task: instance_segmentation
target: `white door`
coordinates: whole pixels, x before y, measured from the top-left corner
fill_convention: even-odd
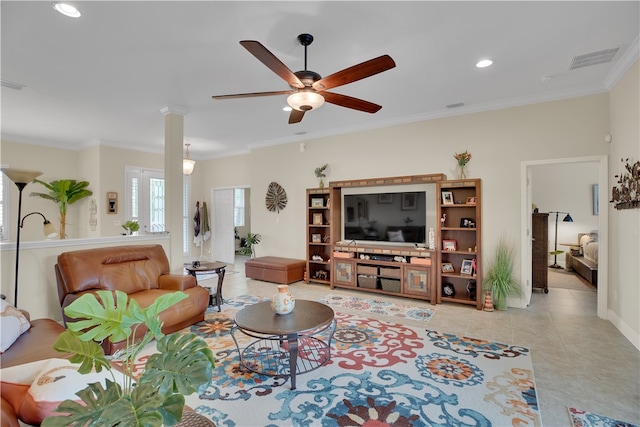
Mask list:
[[[212,240],[211,244],[212,258],[217,261],[233,264],[235,260],[234,212],[234,189],[213,189],[212,196],[213,205],[211,211],[211,224]]]

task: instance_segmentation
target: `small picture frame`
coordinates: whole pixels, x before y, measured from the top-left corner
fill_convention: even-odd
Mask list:
[[[442,204],[445,205],[453,205],[454,203],[453,195],[452,192],[448,191],[443,191],[442,193],[441,191]]]
[[[446,239],[442,241],[442,250],[448,252],[456,251],[457,249],[457,244],[456,240],[452,240]]]
[[[463,228],[475,228],[475,223],[472,218],[461,218],[460,221],[460,227]]]
[[[322,243],[322,238],[321,234],[313,234],[312,233],[311,238],[312,243]]]
[[[444,273],[454,273],[455,271],[452,263],[448,262],[445,262],[441,263],[441,272]]]
[[[417,208],[417,193],[403,193],[402,196],[401,210],[416,210]]]
[[[323,198],[312,198],[311,201],[311,207],[316,208],[320,207],[324,207],[324,202]]]
[[[389,193],[380,193],[382,194],[378,194],[378,203],[381,204],[392,204],[393,202],[393,194]]]
[[[476,197],[474,196],[470,196],[472,197],[467,197],[466,202],[466,204],[471,205],[475,205],[476,203]]]
[[[461,275],[465,275],[470,276],[473,274],[473,260],[469,259],[464,259],[461,266],[460,273]]]
[[[117,214],[117,209],[118,205],[117,198],[117,192],[107,192],[107,214]]]
[[[322,213],[314,213],[312,217],[313,226],[314,225],[323,225],[323,217]]]

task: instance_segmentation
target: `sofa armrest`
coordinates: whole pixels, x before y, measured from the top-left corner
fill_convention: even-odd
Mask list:
[[[159,289],[180,291],[188,289],[197,286],[196,278],[192,276],[188,275],[169,274],[166,274],[159,276],[158,281]]]

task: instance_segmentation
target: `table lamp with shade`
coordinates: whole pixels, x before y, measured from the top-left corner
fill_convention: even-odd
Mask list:
[[[20,232],[24,225],[24,221],[28,216],[37,214],[43,217],[43,229],[46,238],[52,238],[57,235],[57,231],[54,225],[40,212],[33,212],[21,217],[22,203],[22,193],[26,185],[42,174],[42,172],[8,168],[1,168],[2,172],[17,186],[19,191],[18,212],[18,217],[16,237],[16,252],[15,273],[14,296],[13,304],[17,308],[18,288],[19,256],[20,242]]]

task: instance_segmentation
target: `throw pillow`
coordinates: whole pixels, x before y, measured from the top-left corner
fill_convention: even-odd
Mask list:
[[[399,231],[387,231],[387,233],[389,241],[394,242],[404,242],[403,234],[401,230],[397,230]]]
[[[22,420],[29,424],[39,425],[46,417],[61,414],[53,411],[59,406],[61,402],[67,399],[82,402],[76,393],[85,388],[91,383],[101,382],[104,388],[106,384],[105,379],[112,379],[109,371],[103,370],[99,373],[94,371],[88,374],[82,374],[78,373],[79,364],[75,364],[66,359],[50,359],[35,378],[19,409],[19,414]],[[114,378],[118,383],[123,384],[123,374],[113,369]]]
[[[25,317],[23,313],[4,300],[0,300],[0,329],[1,333],[0,338],[0,353],[3,353],[19,338],[21,334],[27,331],[31,326],[29,320]]]

